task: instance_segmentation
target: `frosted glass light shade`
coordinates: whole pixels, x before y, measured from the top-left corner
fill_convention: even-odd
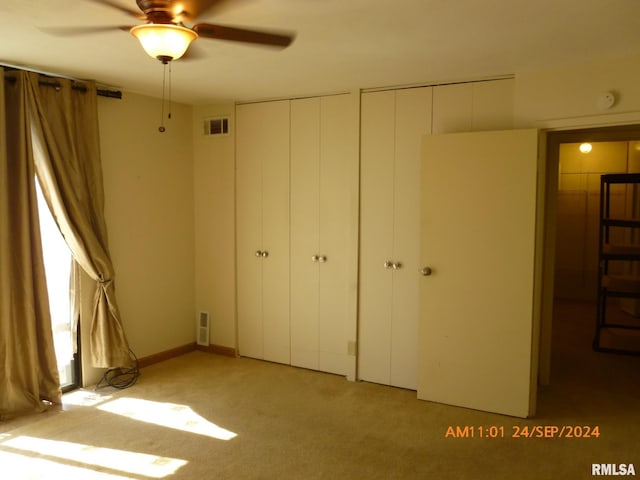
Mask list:
[[[145,52],[153,58],[157,58],[165,63],[169,61],[178,59],[183,56],[192,41],[199,37],[195,31],[185,27],[173,24],[145,24],[132,27],[130,31],[140,42]]]

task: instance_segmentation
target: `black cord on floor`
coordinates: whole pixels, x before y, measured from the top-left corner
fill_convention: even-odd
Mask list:
[[[95,390],[109,386],[118,389],[125,389],[134,385],[137,381],[140,374],[138,360],[134,352],[130,349],[131,356],[134,361],[134,365],[131,367],[119,367],[108,369],[104,374],[100,382],[96,385]]]

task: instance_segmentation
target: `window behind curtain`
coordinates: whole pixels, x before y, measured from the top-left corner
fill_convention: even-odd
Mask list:
[[[76,371],[74,348],[75,339],[70,304],[70,278],[72,255],[52,216],[42,193],[39,183],[36,178],[35,182],[38,202],[43,252],[55,350],[61,388],[67,390],[79,386],[79,376]]]

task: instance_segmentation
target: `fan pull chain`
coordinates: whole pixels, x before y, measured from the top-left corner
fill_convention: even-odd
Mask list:
[[[172,101],[172,62],[169,62],[169,78],[168,105],[168,119],[171,119]]]
[[[165,99],[167,95],[167,90],[166,86],[167,82],[167,64],[168,66],[168,113],[167,118],[171,119],[172,98],[171,95],[171,62],[170,61],[166,62],[163,62],[163,75],[162,96],[161,119],[160,125],[158,129],[162,134],[166,129],[164,123]]]
[[[163,75],[162,90],[161,113],[161,118],[160,125],[158,129],[160,133],[161,133],[165,132],[164,121],[164,114],[166,82],[167,63],[163,62]]]

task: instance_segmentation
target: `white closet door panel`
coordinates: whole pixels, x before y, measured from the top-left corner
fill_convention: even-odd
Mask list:
[[[262,151],[262,218],[263,248],[268,254],[263,263],[263,316],[264,358],[271,361],[290,364],[289,279],[289,137],[289,101],[268,102],[269,113],[263,120],[265,124]]]
[[[391,343],[391,362],[390,385],[413,389],[417,388],[418,341],[417,336],[419,319],[420,251],[421,149],[422,137],[431,132],[431,110],[432,88],[424,88],[400,90],[396,92],[395,124],[394,201],[394,230],[393,260],[402,264],[401,268],[393,271],[393,287]]]
[[[320,129],[320,98],[291,101],[291,280],[291,365],[314,369],[319,369],[318,345],[319,341],[319,264],[311,258],[320,254],[318,213],[319,209]]]
[[[319,176],[319,253],[326,257],[326,262],[319,264],[320,279],[319,332],[319,370],[340,374],[347,374],[347,346],[350,328],[349,302],[350,298],[349,279],[352,263],[356,260],[351,258],[351,211],[349,207],[352,194],[350,168],[355,156],[353,139],[357,132],[353,122],[351,98],[347,95],[338,95],[321,98],[321,122],[320,126],[321,142]]]
[[[348,306],[348,287],[345,281],[344,268],[338,262],[342,260],[342,255],[330,254],[326,263],[319,266],[320,274],[318,286],[321,300],[319,307],[318,340],[318,370],[339,374],[346,374],[347,362],[347,326],[348,317],[344,314]]]
[[[238,241],[237,267],[238,277],[237,295],[238,333],[238,346],[240,355],[256,358],[263,358],[264,353],[263,346],[263,309],[261,292],[262,288],[262,259],[254,256],[256,245]]]
[[[358,373],[359,379],[388,384],[390,379],[390,349],[392,290],[392,272],[383,266],[385,261],[391,261],[393,232],[393,181],[394,173],[392,160],[394,155],[395,91],[364,93],[361,98],[361,170],[360,293],[358,355]]]
[[[262,120],[259,111],[251,105],[237,106],[237,123],[239,139],[237,149],[236,184],[237,218],[236,222],[237,236],[237,282],[238,346],[240,355],[256,358],[263,358],[262,276],[262,258],[255,256],[256,251],[262,251],[262,160],[257,131]]]
[[[257,263],[261,260],[255,259],[256,266],[254,270],[241,265],[238,261],[238,276],[243,278],[242,285],[238,285],[237,293],[238,303],[237,310],[239,319],[242,319],[238,323],[238,346],[240,355],[255,358],[262,359],[264,355],[262,304],[262,294],[255,295],[255,291],[260,292],[262,275],[261,266]]]
[[[396,125],[394,175],[394,202],[395,212],[393,228],[395,236],[394,241],[394,255],[401,255],[407,258],[397,258],[405,261],[406,266],[413,269],[419,266],[419,237],[421,177],[421,156],[422,136],[431,133],[431,88],[399,90],[396,95]]]
[[[265,261],[263,267],[263,314],[264,359],[276,362],[290,364],[290,333],[289,310],[289,268],[288,263],[280,264],[280,258],[284,259],[288,257],[288,249],[278,248]]]
[[[432,130],[434,134],[441,133],[466,132],[471,131],[472,127],[473,87],[471,83],[456,84],[433,87],[433,125]]]
[[[505,130],[513,128],[514,104],[514,95],[515,79],[504,79],[491,81],[473,83],[472,131],[491,130]]]

